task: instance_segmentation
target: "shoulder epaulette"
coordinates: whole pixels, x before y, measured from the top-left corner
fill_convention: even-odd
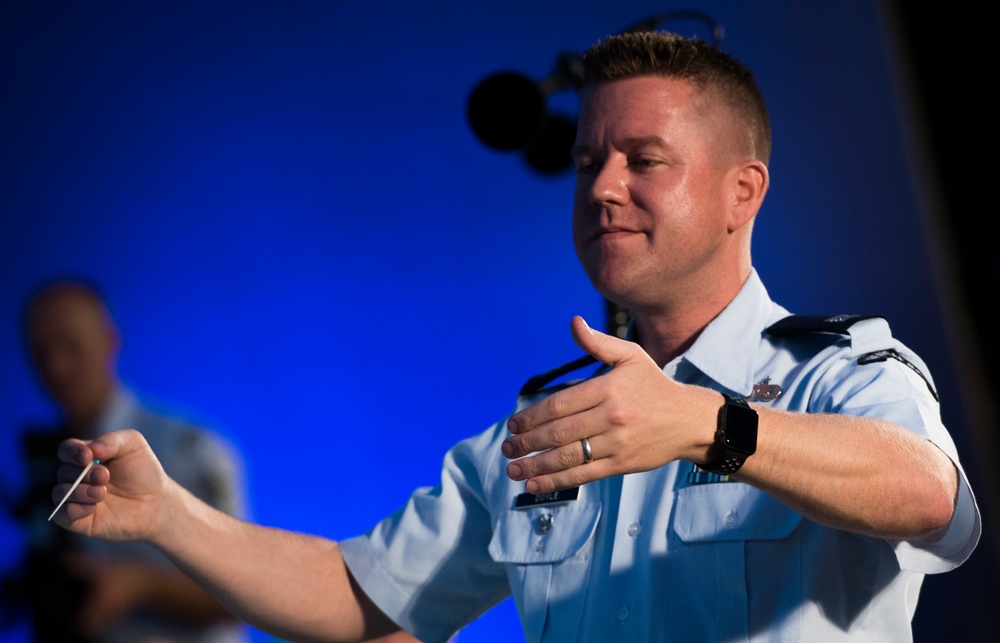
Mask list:
[[[842,315],[830,316],[790,315],[766,328],[765,332],[770,335],[784,337],[817,333],[848,335],[850,327],[863,320],[883,317],[879,315]],[[886,349],[866,353],[858,357],[858,364],[862,365],[894,359],[914,371],[924,381],[935,400],[940,401],[937,392],[925,374],[914,364],[894,349]]]
[[[522,386],[519,395],[523,396],[538,393],[547,385],[558,378],[571,372],[597,362],[596,358],[590,355],[584,355],[584,356],[546,372],[532,377]]]
[[[806,315],[790,315],[776,322],[765,329],[765,333],[776,336],[787,336],[814,333],[827,333],[847,335],[851,326],[863,320],[882,317],[878,315],[853,315],[844,314],[832,316]]]

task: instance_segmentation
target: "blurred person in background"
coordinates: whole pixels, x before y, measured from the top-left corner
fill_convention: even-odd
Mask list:
[[[21,437],[27,477],[24,495],[13,502],[12,513],[24,529],[24,557],[14,574],[4,582],[4,601],[14,613],[30,620],[34,643],[242,643],[249,640],[247,628],[149,544],[109,542],[78,537],[47,521],[52,511],[51,483],[60,462],[53,456],[56,444],[69,437],[92,439],[113,428],[131,427],[141,432],[161,457],[165,470],[192,494],[230,515],[245,516],[246,496],[241,462],[231,445],[220,436],[185,419],[156,412],[142,402],[138,394],[123,384],[116,362],[123,341],[100,290],[82,280],[62,279],[46,283],[29,298],[24,316],[25,338],[31,361],[40,382],[59,411],[55,425],[28,427]]]

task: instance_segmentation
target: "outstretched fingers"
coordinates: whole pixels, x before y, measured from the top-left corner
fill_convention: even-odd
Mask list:
[[[507,427],[511,434],[500,447],[507,458],[518,458],[533,453],[572,443],[588,436],[586,412],[592,410],[602,402],[601,388],[592,381],[588,381],[550,395],[537,403],[516,413],[508,420]]]
[[[586,439],[551,449],[543,453],[508,463],[507,472],[512,480],[524,480],[526,491],[537,494],[550,492],[584,484],[614,474],[611,461],[602,457],[599,447],[594,446],[596,440]],[[591,459],[587,459],[588,449],[583,448],[585,443],[588,447]]]

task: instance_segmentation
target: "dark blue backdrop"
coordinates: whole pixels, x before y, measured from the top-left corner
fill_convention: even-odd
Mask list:
[[[594,40],[650,15],[694,6],[644,0],[475,3],[451,1],[303,0],[101,1],[5,0],[0,9],[0,110],[0,427],[0,472],[7,481],[19,478],[12,431],[24,422],[53,415],[25,362],[17,320],[24,295],[41,278],[64,272],[84,273],[105,285],[125,337],[121,371],[130,384],[214,424],[239,446],[245,458],[256,521],[339,538],[359,533],[402,503],[414,485],[434,485],[444,449],[506,413],[525,378],[578,355],[567,328],[574,313],[602,326],[603,306],[576,263],[568,232],[573,175],[535,175],[517,156],[488,150],[472,134],[463,113],[469,92],[484,75],[506,68],[543,78],[561,51],[581,51]],[[889,21],[880,4],[862,0],[832,3],[713,1],[696,3],[725,26],[723,47],[756,69],[773,121],[772,189],[756,225],[755,263],[775,298],[797,313],[885,313],[899,336],[925,356],[943,392],[944,410],[969,467],[974,467],[959,385],[967,376],[951,357],[939,258],[948,251],[926,214],[913,127]],[[965,585],[935,595],[931,578],[917,617],[925,631],[976,629]],[[520,637],[509,601],[461,634],[461,641],[510,641]],[[0,564],[10,564],[18,541],[12,524],[1,523]],[[575,96],[555,95],[553,104],[574,116]]]

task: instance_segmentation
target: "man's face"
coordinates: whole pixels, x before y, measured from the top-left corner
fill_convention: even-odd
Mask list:
[[[574,241],[578,257],[596,289],[610,299],[631,309],[669,307],[672,298],[695,294],[719,278],[718,265],[731,259],[733,244],[727,243],[730,167],[733,154],[719,143],[732,141],[719,133],[733,130],[724,122],[725,110],[709,105],[693,84],[683,80],[646,76],[608,82],[593,87],[584,95],[574,155],[577,176],[574,210]]]
[[[29,350],[41,382],[70,422],[89,421],[99,412],[112,384],[113,364],[117,350],[117,341],[115,331],[101,309],[84,297],[74,292],[64,292],[49,297],[34,309],[28,320],[27,330]]]

